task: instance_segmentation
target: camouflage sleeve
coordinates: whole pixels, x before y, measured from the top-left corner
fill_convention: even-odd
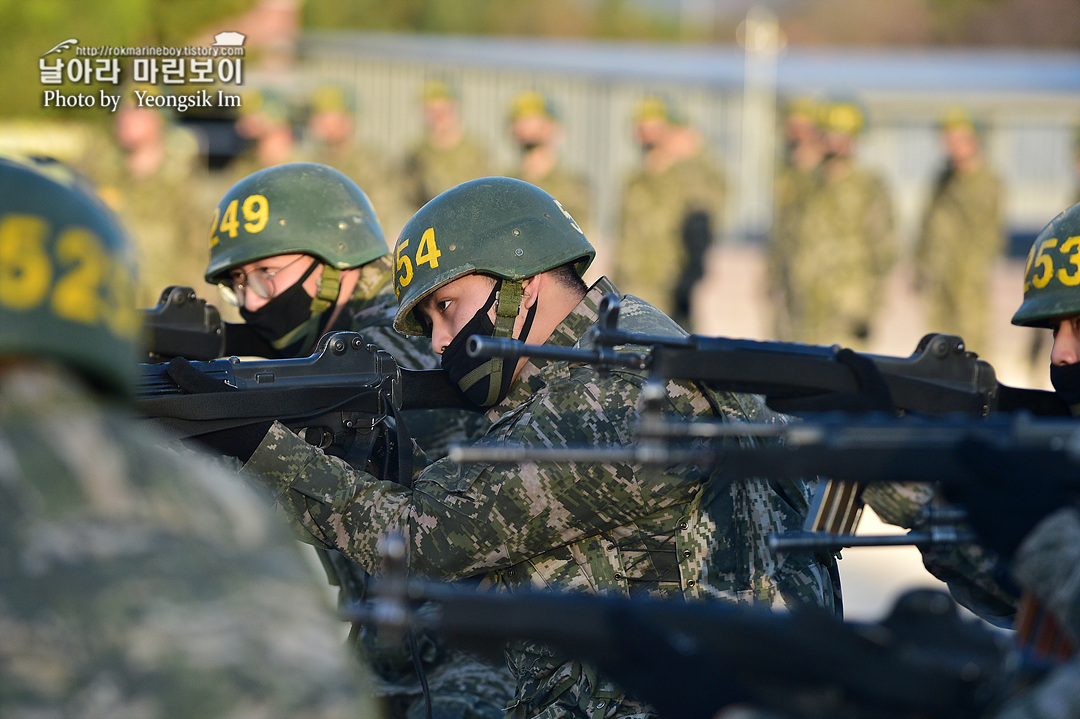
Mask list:
[[[935,547],[922,551],[924,565],[931,574],[947,584],[956,601],[981,617],[995,624],[1007,623],[1015,611],[1016,597],[1001,587],[996,577],[996,563],[980,546],[972,544]],[[914,482],[901,484],[887,483],[873,483],[863,491],[862,499],[886,523],[909,529],[915,525],[921,513],[934,501],[935,491],[930,484]]]
[[[884,277],[891,270],[897,259],[898,251],[895,234],[893,209],[891,195],[887,185],[881,178],[876,178],[871,185],[870,201],[865,217],[865,236],[874,255],[874,269],[879,277]]]
[[[375,574],[379,569],[378,541],[390,530],[400,531],[408,541],[411,571],[453,580],[504,567],[584,537],[620,526],[664,507],[689,500],[700,487],[698,469],[684,466],[680,473],[643,470],[635,465],[607,463],[575,464],[557,462],[461,466],[443,460],[428,467],[417,476],[412,489],[380,480],[326,456],[280,425],[275,425],[243,469],[248,478],[270,489],[280,503],[321,543],[338,549]],[[478,444],[518,443],[529,446],[585,445],[604,446],[629,444],[634,402],[627,396],[638,388],[612,377],[605,381],[566,381],[556,392],[541,391],[495,424]]]
[[[1018,550],[1013,563],[1013,574],[1021,585],[1032,592],[1045,604],[1075,641],[1080,639],[1080,513],[1074,507],[1060,510],[1039,523],[1023,542]]]

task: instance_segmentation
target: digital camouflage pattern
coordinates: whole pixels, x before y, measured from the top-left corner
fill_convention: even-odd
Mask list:
[[[1009,626],[1017,608],[1018,598],[1001,587],[998,577],[996,559],[977,544],[969,543],[955,546],[943,545],[920,549],[924,566],[934,576],[947,584],[951,595],[958,603],[989,622],[1001,626]],[[860,497],[886,523],[909,529],[913,528],[921,513],[936,500],[933,485],[918,482],[904,483],[881,483],[868,484]]]
[[[1041,521],[1021,544],[1013,561],[1012,574],[1023,588],[1032,592],[1053,616],[1075,645],[1080,642],[1080,513],[1072,507],[1060,510]],[[995,719],[1063,719],[1080,716],[1080,655],[1075,655],[1054,668],[1039,682],[1009,702],[1001,711],[994,715]]]
[[[513,679],[504,665],[483,660],[471,653],[448,647],[435,635],[425,632],[418,639],[431,698],[434,719],[500,719],[514,690]],[[433,369],[439,367],[439,358],[433,353],[429,338],[402,336],[391,327],[398,306],[392,287],[391,260],[388,254],[360,268],[360,278],[342,314],[341,328],[360,332],[367,341],[390,353],[402,367],[413,369]],[[359,636],[359,649],[375,671],[378,695],[391,698],[388,707],[390,716],[423,719],[424,705],[421,686],[407,644],[399,640],[387,645],[377,632],[365,626]],[[403,413],[409,431],[430,460],[445,457],[451,443],[466,442],[481,436],[488,423],[482,414],[469,410],[411,410]],[[368,577],[362,566],[341,557],[331,557],[338,580],[351,586],[342,588],[342,598],[362,599]]]
[[[401,531],[406,539],[410,572],[451,581],[489,572],[489,580],[504,586],[625,595],[719,599],[781,607],[811,603],[835,611],[839,601],[831,566],[805,554],[775,555],[766,546],[766,533],[801,528],[810,495],[805,483],[756,480],[731,484],[710,483],[708,472],[686,464],[654,470],[631,464],[536,463],[457,466],[443,459],[416,475],[412,489],[378,480],[318,451],[276,423],[243,469],[249,480],[269,490],[313,544],[337,548],[375,573],[380,566],[379,541],[389,530]],[[626,445],[630,443],[645,373],[621,370],[601,374],[589,365],[531,359],[524,367],[505,400],[488,410],[491,427],[478,444],[520,443],[531,447]],[[512,714],[524,717],[645,716],[652,709],[627,697],[585,663],[555,659],[547,649],[534,644],[518,644],[507,655],[518,680]],[[684,418],[760,419],[769,415],[758,397],[701,391],[689,382],[669,381],[667,415]],[[576,347],[596,320],[600,297],[616,288],[603,277],[547,340],[551,344]],[[630,332],[682,334],[670,319],[637,298],[625,296],[619,325]]]
[[[916,249],[915,260],[927,301],[928,329],[962,336],[968,348],[985,355],[990,336],[991,282],[995,265],[1004,248],[1002,183],[991,170],[981,167],[970,171],[945,170],[937,179],[923,222],[921,234]]]
[[[438,148],[425,138],[407,154],[403,169],[403,174],[406,200],[414,210],[421,207],[443,191],[466,181],[490,175],[488,154],[484,147],[472,138],[465,136],[451,148]]]
[[[173,452],[154,445],[168,441],[115,409],[105,409],[73,379],[47,365],[11,368],[0,384],[0,710],[4,717],[97,718],[258,717],[348,719],[380,716],[358,667],[345,656],[340,629],[295,545],[269,517],[267,504],[236,480],[193,455]]]
[[[791,324],[794,340],[811,344],[839,344],[856,349],[865,349],[876,309],[880,307],[887,277],[897,257],[891,198],[884,181],[875,173],[856,165],[832,178],[821,168],[817,186],[806,196],[791,247],[789,260]]]
[[[723,176],[716,164],[702,152],[695,156],[677,161],[661,172],[650,172],[643,168],[633,173],[624,186],[620,205],[613,275],[620,287],[630,294],[640,297],[671,316],[677,311],[676,292],[688,264],[693,261],[700,264],[701,258],[690,258],[684,239],[684,226],[691,213],[701,212],[710,218],[710,224],[714,231],[719,225],[724,194]]]

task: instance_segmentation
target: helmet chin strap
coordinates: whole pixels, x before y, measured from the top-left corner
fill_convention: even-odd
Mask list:
[[[310,308],[313,315],[320,314],[333,305],[337,300],[340,290],[342,271],[324,263],[323,272],[320,278],[318,289],[312,300]]]

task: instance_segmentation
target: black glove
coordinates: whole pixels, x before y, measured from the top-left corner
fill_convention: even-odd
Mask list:
[[[980,539],[980,543],[996,552],[1003,561],[1010,561],[1020,543],[1043,518],[1070,502],[1057,479],[1059,468],[1047,464],[1048,455],[1044,452],[1002,451],[984,442],[972,439],[963,441],[957,449],[958,457],[968,470],[943,487],[943,493],[948,500],[966,507],[969,523]],[[1068,471],[1064,465],[1060,470]]]
[[[243,462],[247,461],[258,447],[272,425],[272,421],[255,421],[255,422],[204,433],[191,438],[191,443],[201,449],[220,454],[236,457]],[[234,392],[239,390],[223,381],[212,377],[191,365],[190,361],[178,356],[169,362],[166,373],[187,394],[200,394],[224,392]]]

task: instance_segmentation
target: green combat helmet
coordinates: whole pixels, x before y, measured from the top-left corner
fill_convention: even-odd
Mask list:
[[[1052,319],[1080,314],[1080,203],[1057,215],[1040,233],[1029,251],[1024,278],[1024,300],[1010,321],[1015,325],[1037,327],[1052,327]]]
[[[413,313],[416,305],[436,289],[467,274],[484,273],[504,280],[498,309],[497,332],[507,332],[504,316],[509,316],[510,330],[518,311],[522,280],[570,262],[575,262],[578,273],[583,274],[595,256],[595,251],[571,216],[552,196],[530,183],[506,177],[488,177],[467,182],[445,191],[423,206],[404,227],[396,245],[394,287],[400,304],[393,327],[403,334],[421,336],[427,333]]]
[[[363,191],[346,175],[328,166],[312,163],[286,163],[255,172],[232,186],[215,209],[210,229],[210,261],[205,274],[207,282],[216,283],[226,280],[230,269],[265,257],[295,253],[310,254],[339,270],[362,266],[388,253],[389,249],[372,205]]]
[[[78,176],[57,161],[0,156],[0,355],[52,358],[74,368],[94,383],[120,394],[130,394],[134,387],[140,319],[135,306],[135,265],[132,247],[117,219]]]

